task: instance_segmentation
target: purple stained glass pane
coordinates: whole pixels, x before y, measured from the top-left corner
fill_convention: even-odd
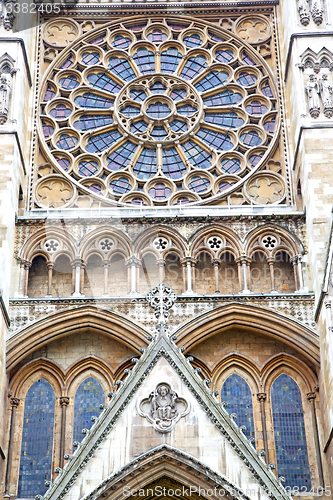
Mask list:
[[[121,35],[117,35],[114,39],[112,43],[112,46],[118,49],[124,50],[128,48],[132,42],[131,38],[122,36]]]
[[[123,169],[129,164],[137,147],[136,145],[129,141],[126,141],[114,151],[107,157],[107,168],[112,171],[118,171]]]
[[[229,90],[222,91],[210,96],[203,99],[204,104],[208,106],[224,106],[228,105],[236,104],[242,100],[243,98],[241,94],[228,89]]]
[[[91,65],[98,64],[100,59],[100,54],[97,52],[84,52],[82,55],[82,62],[87,65]]]
[[[94,183],[87,186],[89,190],[90,190],[95,193],[101,193],[102,189],[102,186],[100,184]]]
[[[228,50],[220,50],[216,51],[215,56],[218,61],[227,64],[234,59],[234,52],[230,49],[226,49]]]
[[[61,87],[66,90],[72,90],[77,87],[79,86],[79,82],[77,76],[73,75],[67,75],[69,76],[60,79],[59,82]]]
[[[273,98],[273,94],[270,86],[268,82],[266,82],[264,86],[261,89],[262,94],[269,98]]]
[[[203,42],[198,34],[193,34],[191,35],[186,37],[185,36],[183,40],[186,46],[190,48],[193,48],[201,46],[203,43]]]
[[[162,52],[160,57],[161,61],[161,72],[167,73],[170,74],[174,73],[177,69],[180,62],[182,58],[182,54],[180,53],[176,47],[175,47],[170,46],[167,50]]]
[[[255,65],[255,63],[251,58],[245,51],[243,54],[243,59],[242,57],[243,62],[247,65],[251,65],[251,66]]]
[[[45,102],[48,101],[52,100],[55,96],[56,95],[54,91],[53,91],[51,86],[49,84],[46,89],[43,101]]]
[[[107,76],[104,72],[100,72],[98,73],[92,73],[87,76],[87,79],[90,83],[92,87],[100,89],[108,92],[115,93],[119,92],[121,90],[121,86],[108,75]]]
[[[78,130],[83,131],[89,130],[93,130],[107,125],[112,124],[113,121],[111,116],[107,115],[91,115],[87,114],[87,115],[83,114],[79,119],[79,120],[74,123],[74,127]]]
[[[182,178],[186,172],[186,168],[179,155],[175,147],[162,150],[163,173],[168,177],[175,180]]]
[[[257,131],[253,130],[248,131],[248,132],[241,134],[240,139],[242,143],[248,146],[256,146],[262,143],[262,141]]]
[[[222,126],[222,127],[234,129],[239,127],[244,124],[244,120],[238,116],[238,114],[234,112],[223,112],[219,113],[207,113],[204,118],[205,122],[213,124]]]
[[[207,61],[206,57],[200,54],[194,57],[191,57],[187,59],[183,68],[180,75],[182,77],[186,80],[191,80],[200,74],[207,66]]]
[[[62,64],[60,67],[62,69],[66,69],[73,65],[74,60],[73,56],[71,53],[67,58]]]
[[[111,131],[107,131],[93,136],[88,139],[87,143],[86,150],[91,153],[98,153],[103,151],[109,148],[115,142],[122,137],[118,130],[113,130]]]
[[[267,112],[268,108],[258,100],[252,100],[249,105],[245,106],[247,107],[245,108],[248,113],[255,116],[259,116]]]
[[[69,159],[55,156],[55,158],[57,162],[64,171],[68,171],[70,166],[70,161]]]
[[[235,174],[241,171],[241,162],[239,158],[224,158],[221,162],[222,171],[225,173],[231,174]]]
[[[227,151],[233,148],[233,144],[229,136],[229,135],[218,132],[202,127],[201,127],[197,133],[197,136],[210,146],[218,150],[223,150]]]
[[[54,131],[54,127],[44,122],[42,122],[42,126],[43,132],[45,138],[49,138],[53,133]]]
[[[139,157],[136,162],[133,168],[133,172],[139,179],[143,180],[147,180],[151,177],[155,175],[157,171],[157,161],[156,150],[154,149],[144,147],[141,152]]]
[[[208,191],[210,186],[210,182],[208,178],[197,176],[193,176],[195,177],[192,177],[190,182],[188,186],[189,189],[197,193],[204,193]]]
[[[246,87],[251,86],[255,84],[257,80],[257,78],[255,74],[246,72],[241,72],[237,80],[237,82],[241,85]]]
[[[263,156],[263,154],[259,154],[261,155],[251,155],[249,159],[250,165],[253,167],[255,167],[261,160]]]
[[[274,133],[276,121],[275,118],[270,119],[272,120],[267,120],[264,124],[264,129],[268,132],[272,134]]]
[[[56,144],[56,145],[58,148],[66,150],[74,148],[77,144],[78,143],[78,139],[75,137],[68,134],[61,134],[58,141]]]
[[[113,102],[113,100],[94,93],[92,92],[87,92],[79,96],[75,97],[74,102],[78,105],[83,108],[99,108],[108,109],[112,106]]]
[[[156,43],[160,43],[164,41],[168,38],[166,34],[164,33],[159,29],[155,29],[155,30],[148,34],[147,39],[152,42]]]
[[[163,183],[161,181],[160,183],[156,183],[153,188],[151,188],[148,192],[150,196],[156,200],[160,201],[164,200],[170,196],[172,192],[172,190]]]
[[[50,115],[54,118],[59,120],[68,118],[71,113],[71,109],[67,107],[63,104],[58,104],[57,106],[50,111]]]

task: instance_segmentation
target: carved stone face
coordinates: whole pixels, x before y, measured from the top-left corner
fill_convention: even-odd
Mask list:
[[[166,386],[162,386],[158,389],[158,393],[163,397],[165,397],[168,393],[168,388]]]
[[[322,80],[327,80],[327,75],[325,74],[322,75]]]

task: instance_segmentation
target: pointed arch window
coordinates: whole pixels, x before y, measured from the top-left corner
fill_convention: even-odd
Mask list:
[[[73,440],[80,442],[83,438],[82,429],[89,429],[93,424],[91,420],[91,416],[98,416],[100,413],[100,405],[105,403],[105,395],[101,385],[94,377],[89,377],[81,383],[78,388],[75,395],[74,404]]]
[[[53,443],[55,400],[54,390],[46,380],[40,379],[30,387],[25,398],[25,404],[23,426],[18,491],[18,498],[34,498],[36,494],[43,495],[46,491],[45,480],[51,479],[51,472]]]
[[[307,447],[301,393],[297,384],[290,376],[282,373],[274,382],[272,386],[271,393],[273,419],[278,475],[284,476],[286,480],[285,485],[292,488],[305,486],[309,492],[311,488],[311,481],[309,471],[309,467]]]
[[[237,425],[240,426],[244,425],[246,429],[244,433],[248,439],[253,438],[253,444],[255,437],[252,395],[250,388],[246,381],[237,374],[233,374],[227,378],[222,387],[221,394],[221,401],[224,401],[228,403],[228,410],[229,414],[234,412],[237,416]]]

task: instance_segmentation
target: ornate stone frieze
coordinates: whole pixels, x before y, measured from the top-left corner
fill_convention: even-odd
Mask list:
[[[165,433],[171,431],[178,420],[189,412],[189,404],[184,398],[178,397],[177,393],[172,390],[171,386],[167,383],[161,383],[156,386],[155,390],[150,393],[149,397],[142,400],[139,404],[138,408],[139,414],[153,424],[154,428],[159,432]]]

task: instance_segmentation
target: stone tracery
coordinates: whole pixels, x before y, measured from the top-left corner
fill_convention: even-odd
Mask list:
[[[58,56],[47,73],[41,93],[41,140],[44,151],[55,171],[104,201],[145,205],[186,204],[224,197],[264,166],[277,141],[279,128],[279,115],[276,104],[277,93],[267,64],[252,48],[226,30],[219,28],[211,28],[198,21],[181,25],[174,20],[158,19],[147,25],[145,21],[125,21],[112,31],[112,27],[95,30],[86,35]],[[37,202],[43,204],[43,200],[37,197]]]

